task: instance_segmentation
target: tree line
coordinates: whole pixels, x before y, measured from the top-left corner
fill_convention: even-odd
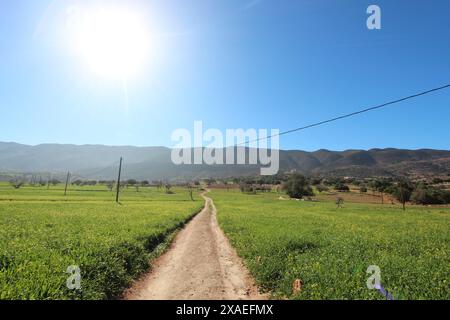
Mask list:
[[[374,178],[367,181],[363,181],[339,178],[324,179],[312,178],[308,178],[299,174],[293,174],[283,184],[283,188],[290,197],[295,198],[299,198],[308,197],[314,195],[312,185],[315,185],[319,192],[327,191],[330,186],[333,186],[335,190],[343,192],[351,191],[348,184],[352,184],[359,187],[360,192],[364,193],[368,191],[368,188],[380,193],[383,200],[383,194],[388,194],[392,196],[403,205],[404,210],[406,203],[411,202],[415,204],[429,205],[434,204],[450,204],[450,191],[445,189],[436,187],[424,181],[414,182],[406,178]]]

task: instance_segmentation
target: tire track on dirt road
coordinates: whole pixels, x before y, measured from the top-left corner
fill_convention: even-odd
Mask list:
[[[219,226],[216,215],[217,211],[212,200],[203,193],[202,196],[205,200],[205,205],[202,211],[193,218],[177,235],[167,252],[153,262],[151,271],[135,282],[130,289],[126,290],[124,298],[128,300],[186,300],[190,299],[207,300],[247,299],[251,300],[260,299],[267,299],[267,296],[259,293],[254,281]]]

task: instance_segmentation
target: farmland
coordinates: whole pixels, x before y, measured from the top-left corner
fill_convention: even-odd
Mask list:
[[[336,196],[330,193],[320,193],[315,197],[319,201],[302,201],[290,200],[287,195],[274,192],[247,194],[235,188],[225,189],[213,188],[210,195],[216,206],[219,223],[260,287],[276,299],[384,299],[380,292],[366,288],[368,265],[380,266],[382,286],[397,299],[449,299],[450,208],[445,206],[424,206],[408,205],[406,211],[401,210],[400,204],[389,201],[382,205],[378,196],[353,192],[341,194],[345,201],[342,208],[338,208],[333,200]],[[122,188],[120,205],[115,203],[115,194],[104,185],[88,186],[70,186],[65,197],[63,185],[35,187],[27,185],[17,189],[6,183],[0,183],[0,299],[109,299],[120,298],[123,291],[131,282],[148,269],[152,259],[159,255],[172,238],[173,232],[181,227],[205,205],[203,199],[195,194],[192,202],[185,188],[174,187],[171,194],[155,187]],[[79,266],[81,273],[81,289],[71,289],[66,286],[68,266]],[[301,288],[293,292],[293,284],[296,279],[301,280]]]
[[[398,205],[345,202],[342,208],[337,208],[333,201],[321,200],[317,202],[288,200],[275,193],[245,194],[235,190],[224,190],[216,189],[211,194],[217,208],[220,225],[260,286],[271,293],[276,298],[303,299],[386,299],[376,290],[369,290],[365,284],[369,276],[366,272],[369,265],[378,265],[381,271],[381,285],[397,299],[450,299],[449,281],[450,223],[450,207],[409,206],[404,213]],[[293,293],[293,284],[296,279],[301,279],[301,289]]]
[[[8,184],[0,184],[0,299],[109,299],[118,297],[129,282],[149,267],[149,260],[160,252],[172,233],[203,207],[203,200],[197,196],[191,201],[185,189],[173,188],[174,194],[168,194],[155,188],[140,188],[139,193],[133,188],[122,190],[120,206],[114,202],[115,194],[103,186],[70,186],[66,197],[62,186],[40,187],[25,186],[19,189],[14,189]],[[79,266],[81,273],[81,290],[69,290],[66,285],[68,277],[67,268],[72,265]]]

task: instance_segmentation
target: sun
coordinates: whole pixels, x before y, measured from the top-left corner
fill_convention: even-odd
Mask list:
[[[98,75],[110,77],[128,78],[138,72],[145,62],[149,52],[149,36],[145,23],[137,13],[121,9],[107,9],[103,8],[89,12],[80,17],[79,21],[73,29],[73,44],[75,49],[92,71]]]

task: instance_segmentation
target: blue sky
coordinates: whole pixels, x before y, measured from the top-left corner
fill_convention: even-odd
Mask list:
[[[283,131],[381,103],[417,92],[450,83],[450,2],[446,0],[419,1],[300,0],[296,1],[254,0],[88,1],[58,1],[18,0],[0,2],[0,141],[13,141],[26,144],[61,143],[151,146],[156,145],[171,146],[170,134],[177,128],[193,129],[193,121],[202,120],[205,128],[231,129],[236,128],[277,128]],[[381,147],[450,149],[450,89],[370,113],[281,137],[280,144],[283,149],[317,150],[323,148],[335,150]],[[140,15],[148,25],[151,51],[138,73],[127,79],[127,99],[122,80],[94,75],[82,60],[70,50],[66,28],[67,8],[77,6],[82,11],[89,11],[94,6],[124,6]],[[367,8],[371,4],[379,4],[382,14],[382,30],[368,30],[366,26]]]

